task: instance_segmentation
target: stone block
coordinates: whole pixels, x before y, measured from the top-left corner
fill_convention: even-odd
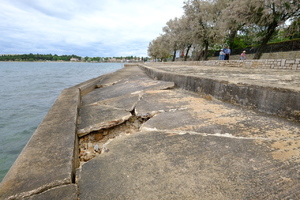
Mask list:
[[[286,62],[286,59],[282,59],[281,62],[281,66],[284,66]]]
[[[286,60],[286,64],[294,64],[295,62],[295,60]]]

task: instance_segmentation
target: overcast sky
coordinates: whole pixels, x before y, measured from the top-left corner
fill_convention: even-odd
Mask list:
[[[147,48],[150,42],[160,34],[167,21],[176,17],[181,17],[183,14],[183,4],[184,0],[88,0],[84,1],[80,0],[0,0],[0,54],[28,54],[30,53],[66,55],[70,55],[74,54],[79,56],[100,57],[127,56],[147,56]]]

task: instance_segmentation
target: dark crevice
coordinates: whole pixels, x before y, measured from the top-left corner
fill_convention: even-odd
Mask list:
[[[112,140],[118,136],[123,135],[129,135],[138,132],[142,124],[146,122],[146,121],[150,119],[150,117],[142,117],[136,116],[136,113],[134,108],[131,112],[130,110],[130,112],[132,116],[126,121],[121,124],[115,126],[110,128],[98,130],[99,131],[94,131],[90,133],[89,134],[79,138],[79,142],[78,144],[79,150],[79,154],[80,166],[86,162],[101,154],[101,153],[105,153],[109,152],[109,149],[107,148],[107,144]]]

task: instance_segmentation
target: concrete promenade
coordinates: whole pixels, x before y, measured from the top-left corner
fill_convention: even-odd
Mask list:
[[[300,199],[300,96],[299,92],[300,70],[272,70],[202,66],[153,64],[151,65],[130,65],[116,72],[99,77],[68,89],[64,90],[0,186],[0,199],[24,199],[28,200],[47,199],[79,199],[83,200],[96,199],[174,199],[230,200],[235,199]]]

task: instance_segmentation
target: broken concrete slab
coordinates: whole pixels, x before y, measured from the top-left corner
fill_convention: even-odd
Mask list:
[[[83,105],[85,105],[111,98],[113,98],[133,93],[134,94],[138,92],[141,92],[145,90],[154,89],[166,89],[174,86],[174,83],[168,83],[161,81],[155,81],[150,79],[146,77],[141,77],[136,80],[136,79],[125,81],[127,82],[122,82],[122,81],[116,84],[109,86],[101,88],[98,88],[84,96],[82,100]]]
[[[44,200],[49,199],[56,200],[77,200],[77,185],[75,184],[71,184],[69,185],[65,185],[61,186],[51,189],[39,194],[23,199],[25,200]]]
[[[139,131],[132,134],[122,134],[115,137],[105,146],[106,150],[93,159],[82,165],[79,174],[80,178],[78,182],[80,190],[79,198],[87,199],[91,198],[114,199],[159,199],[163,198],[174,199],[245,199],[249,198],[264,199],[273,199],[279,197],[295,197],[299,196],[300,183],[299,178],[292,175],[299,170],[300,155],[298,150],[300,143],[300,127],[298,123],[292,122],[275,117],[221,102],[211,97],[182,90],[177,89],[173,90],[152,90],[144,91],[136,105],[135,110],[137,117],[152,117],[142,125]],[[100,179],[99,185],[90,184]]]
[[[82,105],[86,105],[105,100],[107,99],[119,97],[123,95],[134,94],[147,90],[151,89],[152,90],[167,89],[175,87],[173,82],[166,82],[162,81],[152,80],[141,70],[140,70],[138,66],[132,66],[118,71],[112,74],[106,78],[104,82],[97,83],[103,86],[109,82],[114,81],[114,84],[108,85],[104,87],[98,88],[83,96],[82,101]]]
[[[268,144],[262,144],[256,139],[251,140],[187,134],[183,135],[155,131],[151,132],[142,132],[132,135],[117,138],[106,147],[110,150],[82,166],[81,177],[78,184],[80,188],[79,198],[84,199],[96,198],[107,199],[219,199],[270,199],[288,197],[292,198],[300,195],[300,183],[298,173],[299,167],[298,163],[288,163],[272,158],[272,147]]]
[[[114,73],[106,77],[107,83],[114,79],[119,81],[114,84],[95,89],[96,79],[82,86],[85,96],[79,111],[81,116],[87,119],[86,124],[97,124],[99,119],[106,120],[115,112],[116,120],[128,115],[128,109],[136,104],[137,113],[141,116],[148,113],[159,111],[150,119],[143,119],[132,112],[132,116],[120,124],[114,122],[108,123],[114,127],[93,132],[80,138],[80,141],[67,141],[70,133],[74,134],[74,129],[78,112],[79,97],[75,101],[72,95],[66,97],[67,101],[63,105],[67,108],[59,109],[55,108],[52,119],[45,117],[45,123],[50,131],[46,133],[42,132],[40,138],[31,140],[28,146],[40,147],[39,150],[28,148],[24,150],[26,157],[20,158],[17,168],[13,168],[5,182],[0,188],[0,198],[37,198],[55,194],[54,190],[66,187],[66,191],[72,191],[74,182],[77,185],[80,199],[224,199],[300,199],[300,180],[299,173],[300,154],[299,123],[289,121],[221,102],[208,95],[202,95],[202,90],[197,90],[198,94],[176,89],[172,90],[161,90],[157,89],[168,85],[160,81],[147,79],[135,66],[119,73]],[[184,81],[190,89],[198,84],[197,79],[187,76],[173,76],[174,81]],[[94,155],[92,160],[86,157],[82,158],[82,164],[76,172],[76,181],[74,166],[80,166],[75,162],[80,154],[87,153],[93,151]],[[73,150],[72,164],[70,157],[70,143],[80,148]],[[46,143],[51,143],[51,149],[42,150]],[[91,93],[95,94],[95,99],[87,98]],[[10,193],[4,193],[12,188],[17,190]],[[205,89],[217,91],[219,87],[209,88]],[[128,90],[122,86],[128,84]],[[106,116],[100,115],[103,110]],[[161,76],[169,76],[162,72]],[[62,193],[57,190],[57,196]],[[122,104],[119,108],[118,103]]]
[[[151,91],[146,91],[141,97],[141,98],[137,103],[136,107],[135,112],[138,117],[141,117],[146,118],[151,117],[158,113],[165,112],[173,111],[176,110],[185,109],[185,107],[181,99],[187,96],[183,93],[177,92],[170,90],[164,91],[166,90],[149,90]]]
[[[127,120],[132,116],[130,112],[112,107],[111,106],[95,105],[86,105],[88,106],[83,106],[80,110],[79,114],[80,118],[79,119],[79,123],[77,133],[79,137],[81,137],[93,131],[97,131],[102,129],[106,129],[120,124]]]

